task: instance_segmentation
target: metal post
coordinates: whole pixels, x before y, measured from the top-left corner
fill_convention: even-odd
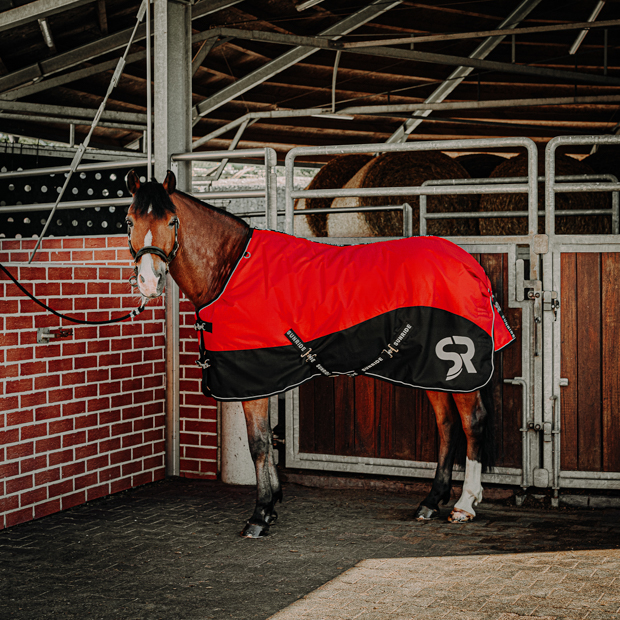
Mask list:
[[[191,73],[191,5],[161,0],[154,0],[154,91],[155,95],[154,106],[155,123],[158,128],[154,143],[155,160],[154,173],[156,179],[163,181],[169,166],[170,156],[176,152],[188,152],[191,147]],[[180,415],[179,315],[179,290],[173,280],[168,276],[165,301],[166,315],[166,472],[168,476],[180,475],[179,419]],[[178,162],[178,187],[183,190],[191,190],[191,164]]]

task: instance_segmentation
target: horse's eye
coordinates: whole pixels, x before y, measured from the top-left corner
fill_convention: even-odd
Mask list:
[[[173,218],[169,223],[168,226],[171,228],[175,226],[178,222],[178,220],[177,218]]]
[[[129,219],[126,219],[126,223],[129,227],[133,227],[133,221]]]

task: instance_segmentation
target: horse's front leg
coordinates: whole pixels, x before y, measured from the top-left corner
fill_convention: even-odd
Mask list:
[[[452,471],[460,429],[459,414],[451,394],[443,392],[426,391],[427,395],[435,412],[440,442],[438,463],[431,491],[421,503],[417,509],[414,518],[421,521],[433,519],[439,517],[439,502],[447,503],[450,498]]]
[[[481,482],[483,441],[487,412],[482,402],[480,391],[470,393],[453,395],[461,418],[462,424],[467,440],[467,447],[465,477],[461,496],[456,503],[448,521],[455,523],[461,523],[473,520],[476,515],[474,506],[482,501],[483,490]]]
[[[273,442],[268,410],[268,399],[242,402],[246,421],[250,451],[256,468],[257,488],[257,501],[254,513],[241,532],[241,536],[248,538],[257,538],[268,534],[270,524],[274,523],[277,517],[274,507],[276,502],[283,498],[278,475],[274,460]]]

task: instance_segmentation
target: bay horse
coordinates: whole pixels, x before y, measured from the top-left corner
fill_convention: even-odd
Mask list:
[[[462,427],[466,440],[466,463],[463,491],[448,519],[452,523],[470,522],[476,515],[474,506],[482,500],[481,476],[485,429],[490,406],[479,389],[488,386],[493,369],[493,353],[515,339],[492,296],[487,276],[474,259],[457,245],[439,238],[425,237],[338,248],[276,232],[254,230],[243,220],[177,190],[175,175],[169,171],[164,182],[142,182],[132,169],[125,179],[133,200],[127,215],[129,248],[134,258],[137,286],[145,302],[163,294],[167,271],[195,307],[203,373],[203,391],[219,400],[242,400],[251,454],[256,469],[257,495],[255,510],[240,535],[249,539],[266,535],[277,516],[275,505],[282,497],[268,415],[268,397],[322,374],[364,374],[400,384],[423,386],[427,376],[438,376],[426,393],[435,412],[440,441],[437,469],[430,492],[414,512],[416,521],[438,518],[440,502],[449,502],[455,453]],[[355,297],[378,299],[383,310],[332,309],[322,318],[307,317],[329,303],[341,304]],[[396,269],[416,273],[416,283],[400,280],[396,283],[372,274],[383,261],[396,263]],[[327,289],[318,294],[309,290],[317,273],[328,282]],[[422,289],[430,301],[407,302],[403,295],[419,295]],[[408,261],[411,242],[427,249]],[[349,271],[354,274],[341,286],[333,273]],[[272,312],[274,306],[283,307],[286,318],[281,319]],[[215,338],[219,334],[236,343],[227,347]],[[448,269],[456,273],[447,284],[440,282]],[[299,246],[314,257],[303,256],[295,263]],[[457,293],[450,290],[466,277],[470,277]],[[469,313],[481,326],[456,315]],[[284,273],[283,262],[297,270],[294,274]],[[251,301],[243,300],[243,291],[255,294]],[[264,272],[273,276],[266,284],[262,279]],[[482,379],[474,373],[485,367]],[[411,383],[408,372],[420,378]],[[325,261],[335,269],[324,269]],[[450,304],[460,305],[458,312]]]

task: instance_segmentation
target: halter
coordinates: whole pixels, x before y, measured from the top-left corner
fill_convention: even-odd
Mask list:
[[[128,225],[128,241],[129,249],[135,264],[144,254],[154,254],[160,257],[166,264],[166,272],[168,271],[169,265],[175,258],[179,248],[178,237],[179,222],[178,217],[175,220],[175,238],[173,248],[169,254],[166,254],[163,249],[156,246],[144,246],[137,252],[133,249],[131,241],[131,227]],[[130,286],[137,287],[138,285],[137,278],[138,276],[137,264],[134,268],[134,274],[129,279]]]
[[[177,217],[175,220],[175,236],[174,245],[172,251],[167,255],[164,250],[156,246],[144,246],[137,252],[133,249],[131,241],[131,227],[128,226],[128,240],[129,250],[133,258],[135,264],[144,254],[154,254],[160,257],[166,264],[168,266],[176,256],[179,247],[178,238],[179,221]]]

